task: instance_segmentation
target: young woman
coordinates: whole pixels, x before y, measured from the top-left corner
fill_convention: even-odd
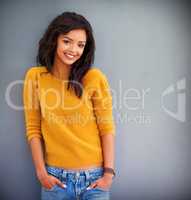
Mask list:
[[[24,83],[23,95],[26,129],[26,137],[31,149],[37,177],[41,184],[41,199],[48,200],[71,200],[75,199],[88,200],[108,200],[110,196],[110,189],[114,175],[114,149],[115,127],[112,111],[112,98],[109,85],[106,77],[102,71],[92,65],[94,58],[95,44],[91,26],[87,20],[81,15],[71,12],[64,12],[53,20],[48,27],[39,43],[39,48],[37,58],[38,66],[32,67],[26,72]]]

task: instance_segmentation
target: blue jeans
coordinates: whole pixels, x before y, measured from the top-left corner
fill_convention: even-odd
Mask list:
[[[46,165],[47,172],[51,175],[52,175],[59,179],[60,181],[66,185],[66,188],[63,188],[56,184],[50,189],[44,188],[46,187],[41,186],[41,200],[109,200],[110,198],[110,190],[105,189],[98,187],[93,188],[88,190],[88,186],[95,181],[103,176],[103,168],[101,167],[91,169],[87,170],[80,170],[78,171],[68,170],[61,168],[54,167]]]

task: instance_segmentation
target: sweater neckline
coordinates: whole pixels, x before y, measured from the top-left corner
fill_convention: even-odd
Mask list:
[[[69,81],[67,80],[60,79],[53,75],[52,73],[48,72],[48,74],[49,74],[51,78],[59,82],[66,83]]]

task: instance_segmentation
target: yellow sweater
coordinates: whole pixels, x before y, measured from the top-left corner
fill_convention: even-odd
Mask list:
[[[100,136],[107,134],[111,134],[115,135],[115,126],[112,111],[112,98],[110,88],[106,77],[101,70],[93,66],[85,75],[82,80],[83,94],[81,99],[76,96],[73,90],[67,90],[67,82],[58,79],[47,71],[46,67],[40,66],[30,68],[26,73],[23,90],[23,99],[27,141],[29,142],[32,138],[37,137],[43,140],[45,151],[45,163],[52,166],[70,168],[84,167],[89,166],[103,164],[103,160]]]

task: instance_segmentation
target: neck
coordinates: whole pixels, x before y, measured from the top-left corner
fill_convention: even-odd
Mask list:
[[[51,73],[57,78],[63,80],[68,80],[69,78],[69,77],[71,66],[63,63],[58,59],[55,59],[53,66],[52,71]]]

